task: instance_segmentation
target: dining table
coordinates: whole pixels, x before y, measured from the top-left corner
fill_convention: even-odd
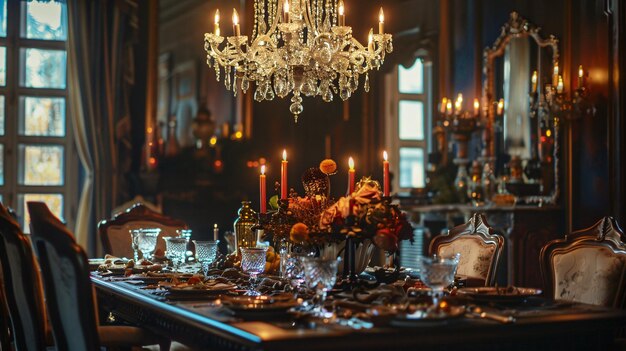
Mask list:
[[[448,350],[584,350],[609,349],[626,323],[626,314],[624,310],[570,302],[551,301],[542,297],[535,298],[542,303],[503,307],[495,305],[483,306],[484,314],[469,310],[458,318],[430,319],[383,318],[372,323],[353,318],[341,322],[303,319],[295,314],[279,312],[250,317],[234,314],[215,298],[170,299],[157,289],[150,288],[143,282],[121,277],[112,277],[93,272],[91,278],[96,291],[101,315],[108,316],[110,321],[134,324],[199,350],[316,350],[415,350],[419,349]],[[342,293],[333,299],[342,301]],[[454,304],[452,296],[449,301]]]

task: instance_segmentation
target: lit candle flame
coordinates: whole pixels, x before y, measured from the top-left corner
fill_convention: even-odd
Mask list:
[[[266,171],[266,165],[262,165],[261,168],[261,174],[264,175],[265,175]]]
[[[384,151],[383,153],[383,157],[384,161],[388,161],[388,156],[387,151]]]
[[[283,161],[287,161],[287,154],[286,149],[284,149],[282,154],[283,158]]]
[[[463,101],[463,97],[462,93],[460,93],[457,95],[457,99],[456,102],[460,105],[461,105]]]
[[[338,8],[338,12],[340,16],[343,16],[345,13],[345,9],[343,0],[340,0],[339,3]]]
[[[379,21],[380,23],[384,23],[385,18],[383,8],[381,7],[379,11]]]
[[[557,90],[558,93],[562,93],[564,88],[564,85],[562,76],[559,75],[558,79]]]
[[[452,104],[451,100],[448,100],[446,106],[446,110],[449,112],[451,112],[452,108]]]
[[[232,20],[234,25],[238,25],[239,23],[239,17],[236,9],[233,9],[233,13]]]
[[[579,67],[578,74],[579,78],[582,78],[584,74],[583,68],[581,64]]]
[[[474,100],[474,109],[477,110],[479,109],[480,105],[479,101],[476,97]]]
[[[219,24],[220,18],[220,13],[218,8],[215,13],[214,22],[217,26]]]
[[[559,73],[559,68],[558,63],[556,63],[553,69],[553,73],[556,77]]]
[[[350,170],[354,170],[354,161],[352,157],[349,157],[349,168]]]
[[[538,75],[537,71],[534,71],[532,75],[532,76],[531,80],[532,84],[537,84]]]

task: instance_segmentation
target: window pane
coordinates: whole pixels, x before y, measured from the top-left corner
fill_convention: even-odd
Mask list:
[[[4,185],[4,145],[2,144],[0,144],[0,185]]]
[[[25,185],[63,185],[63,176],[64,146],[47,146],[25,145],[21,144],[19,148],[20,154],[19,160],[24,169],[20,169],[19,179],[19,183]]]
[[[26,15],[25,26],[25,33],[22,33],[22,37],[34,39],[59,40],[66,40],[67,17],[65,5],[57,1],[30,1],[22,4],[22,13]]]
[[[18,197],[18,202],[19,206],[18,213],[23,220],[22,227],[26,233],[29,233],[30,225],[29,227],[30,219],[26,204],[31,201],[38,201],[46,203],[49,208],[53,214],[62,220],[63,216],[63,196],[60,194],[20,194]]]
[[[400,172],[399,182],[401,188],[421,188],[425,186],[424,167],[424,151],[420,148],[400,148]]]
[[[0,0],[0,34],[1,38],[6,36],[7,16],[7,0]]]
[[[418,101],[401,100],[399,103],[399,136],[401,140],[424,140],[424,107],[422,102]]]
[[[0,46],[0,86],[2,86],[6,85],[6,47]]]
[[[27,97],[20,97],[21,108],[20,129],[20,134],[31,136],[65,136],[65,98],[49,98]]]
[[[64,89],[66,85],[66,52],[61,50],[44,50],[31,48],[29,49],[21,49],[21,68],[20,81],[22,86],[40,88],[57,88]]]
[[[399,84],[398,88],[400,93],[417,94],[423,93],[424,89],[423,68],[423,64],[420,59],[417,59],[413,66],[407,69],[400,64],[398,70],[398,80]]]
[[[5,97],[4,95],[0,95],[0,135],[4,135],[5,115]]]

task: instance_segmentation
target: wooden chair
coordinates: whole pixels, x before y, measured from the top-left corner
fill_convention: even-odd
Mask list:
[[[541,260],[541,269],[547,294],[557,300],[565,300],[612,307],[623,307],[626,296],[624,286],[624,276],[626,269],[626,237],[616,221],[611,217],[605,217],[589,228],[574,232],[567,235],[562,239],[553,240],[544,246],[540,254]]]
[[[135,204],[132,207],[108,220],[102,220],[98,225],[98,229],[99,233],[105,253],[120,257],[133,257],[133,251],[131,247],[131,243],[130,230],[141,228],[161,228],[161,233],[157,242],[156,249],[164,251],[165,247],[165,243],[162,237],[177,236],[176,230],[189,228],[183,221],[176,220],[153,211],[143,204]]]
[[[161,350],[169,350],[170,340],[157,337],[140,328],[121,326],[99,326],[94,300],[93,288],[89,276],[89,265],[84,251],[74,240],[73,236],[65,227],[50,211],[44,202],[28,202],[27,205],[31,220],[32,241],[40,264],[52,332],[57,350],[73,351],[98,350],[100,345],[112,347],[123,347],[160,344]]]
[[[13,334],[13,342],[16,350],[45,350],[47,344],[46,339],[46,315],[38,266],[35,260],[29,240],[22,232],[18,223],[4,206],[0,205],[0,256],[4,277],[4,293],[9,311]]]
[[[429,253],[444,256],[451,256],[457,253],[461,255],[457,271],[458,274],[466,276],[470,280],[478,280],[485,285],[493,285],[496,277],[496,271],[500,256],[504,245],[504,241],[503,237],[495,233],[482,214],[474,214],[467,223],[453,228],[446,234],[435,237],[430,244]]]

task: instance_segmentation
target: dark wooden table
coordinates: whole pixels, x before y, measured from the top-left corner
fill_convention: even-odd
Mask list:
[[[379,327],[358,330],[336,326],[321,326],[313,327],[295,326],[286,315],[274,321],[243,321],[226,314],[204,301],[173,302],[127,282],[109,280],[93,276],[92,280],[96,288],[100,308],[107,312],[112,312],[116,317],[141,326],[185,344],[203,350],[372,350],[499,350],[606,350],[611,348],[615,334],[626,322],[626,313],[621,310],[614,310],[585,305],[570,305],[555,309],[526,310],[519,314],[515,323],[505,324],[480,319],[462,318],[448,321],[409,327]]]

